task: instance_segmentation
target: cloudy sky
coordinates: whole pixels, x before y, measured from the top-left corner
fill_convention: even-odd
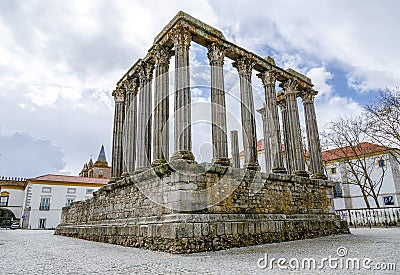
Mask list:
[[[96,158],[101,145],[105,145],[107,157],[111,160],[111,150],[113,107],[111,92],[122,75],[138,58],[143,57],[152,44],[154,38],[178,11],[182,10],[222,31],[227,39],[262,56],[272,56],[278,65],[284,68],[292,68],[312,78],[315,88],[320,91],[316,101],[320,129],[328,121],[338,116],[359,114],[362,106],[374,100],[377,91],[382,88],[399,86],[400,74],[399,1],[231,1],[56,1],[26,1],[0,0],[0,176],[33,177],[48,173],[62,173],[76,175],[91,155]],[[196,122],[192,129],[200,134],[195,136],[193,147],[197,158],[202,161],[207,160],[210,144],[206,140],[211,127],[207,126],[209,94],[204,87],[209,79],[207,63],[204,49],[193,44],[191,51],[191,63],[199,68],[193,70],[192,89],[193,102],[198,105],[192,108]],[[228,103],[237,101],[237,76],[226,59],[226,89],[229,94]],[[229,111],[228,126],[230,130],[239,128],[237,108],[232,107]],[[261,94],[259,84],[255,83],[255,94]],[[256,107],[262,106],[262,97],[258,100],[256,95]]]

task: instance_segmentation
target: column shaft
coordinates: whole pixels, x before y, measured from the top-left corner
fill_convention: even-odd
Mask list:
[[[271,168],[272,172],[277,173],[287,173],[283,163],[281,133],[279,119],[278,108],[275,89],[276,75],[275,71],[267,71],[262,73],[258,74],[262,81],[264,87],[266,107],[266,119],[267,129],[269,134],[270,146],[270,152]]]
[[[241,108],[242,131],[244,148],[245,158],[244,168],[252,170],[259,170],[260,168],[258,163],[257,152],[257,139],[256,135],[255,114],[254,102],[253,98],[251,82],[251,77],[253,62],[246,58],[242,58],[233,63],[233,66],[238,70],[240,82]]]
[[[151,134],[152,126],[151,128],[152,120],[151,106],[152,92],[151,84],[152,82],[153,68],[154,68],[153,64],[147,62],[143,62],[142,67],[140,71],[140,88],[138,98],[138,129],[136,147],[136,159],[137,163],[135,173],[139,173],[144,171],[148,169],[150,165],[151,159]]]
[[[297,99],[297,81],[291,79],[287,79],[283,84],[285,92],[287,112],[288,126],[288,135],[290,135],[291,147],[293,159],[292,160],[293,168],[293,173],[300,176],[308,176],[305,170],[305,160],[304,151],[302,143],[302,139],[300,122],[298,110]]]
[[[133,174],[135,169],[136,147],[136,139],[137,117],[137,100],[136,98],[138,86],[138,81],[137,77],[129,77],[126,84],[126,95],[125,120],[124,127],[125,131],[124,136],[125,141],[124,152],[124,171],[128,174]]]
[[[154,120],[153,153],[154,159],[151,166],[157,166],[168,161],[169,159],[169,127],[168,123],[169,113],[169,71],[170,49],[161,46],[157,46],[154,51],[155,67],[155,82],[154,105]]]
[[[231,134],[231,147],[232,163],[232,167],[236,168],[240,168],[240,161],[239,150],[238,135],[238,131],[235,130],[230,132]]]
[[[213,163],[229,166],[227,137],[226,114],[226,107],[224,85],[223,67],[224,61],[224,51],[218,44],[212,43],[208,48],[208,56],[211,67],[211,103],[212,125],[212,133],[213,155]]]
[[[284,95],[282,92],[278,94],[278,103],[281,110],[282,119],[283,135],[284,139],[285,159],[287,173],[291,174],[293,171],[292,166],[293,168],[293,156],[292,152],[291,143],[289,132],[288,120],[286,104],[286,100]]]
[[[191,102],[190,81],[189,58],[189,50],[191,39],[191,35],[186,29],[181,26],[179,26],[173,30],[173,35],[175,51],[175,111],[175,125],[174,141],[175,151],[170,160],[177,160],[182,159],[190,161],[194,161],[194,156],[192,152],[191,131]]]
[[[318,178],[325,179],[327,178],[324,171],[319,135],[314,103],[314,98],[316,94],[316,91],[309,91],[302,95],[303,104],[304,108],[305,119],[307,135],[308,145],[310,156],[311,172],[313,178]]]
[[[122,173],[123,169],[123,130],[125,110],[124,111],[125,105],[125,88],[119,87],[113,91],[113,94],[115,102],[114,122],[113,131],[113,136],[112,159],[112,169],[111,176],[114,180],[120,177]]]

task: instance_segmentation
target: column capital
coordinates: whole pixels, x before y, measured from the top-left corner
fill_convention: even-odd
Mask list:
[[[148,81],[149,83],[152,79],[153,78],[154,64],[149,62],[146,62],[144,66],[145,75],[147,83]]]
[[[124,82],[126,90],[126,93],[132,93],[136,94],[138,90],[139,86],[139,77],[137,76],[128,76],[127,80]]]
[[[237,69],[240,76],[251,76],[252,72],[252,70],[255,64],[251,59],[244,57],[243,57],[232,63],[232,66]]]
[[[192,39],[191,33],[189,31],[184,25],[180,24],[178,24],[171,32],[174,45],[176,46],[179,45],[185,47],[189,47]]]
[[[113,98],[114,96],[114,101],[117,102],[124,102],[125,100],[126,89],[123,87],[117,87],[112,93]]]
[[[276,79],[277,79],[277,75],[276,71],[272,70],[267,70],[269,71],[265,71],[258,74],[257,75],[261,80],[264,87],[265,87],[268,85],[275,85]]]
[[[296,79],[292,78],[287,78],[287,79],[282,82],[281,81],[280,87],[282,87],[285,91],[286,94],[297,94],[298,82]]]
[[[210,65],[213,66],[217,65],[222,67],[224,63],[225,51],[224,47],[216,42],[212,42],[208,47],[208,51],[207,56],[210,62]]]
[[[286,109],[286,96],[285,94],[282,90],[278,92],[277,97],[277,103],[282,110]]]
[[[306,90],[308,91],[303,91],[300,95],[302,99],[303,104],[308,103],[314,103],[315,96],[319,93],[318,92],[314,90]]]
[[[160,64],[161,65],[169,65],[171,54],[171,50],[168,48],[164,46],[157,44],[154,48],[152,53],[155,61],[155,64],[156,66]]]

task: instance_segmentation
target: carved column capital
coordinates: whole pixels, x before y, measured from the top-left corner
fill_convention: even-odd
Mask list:
[[[303,91],[300,95],[302,99],[303,104],[310,103],[314,103],[315,96],[317,95],[317,91],[311,90],[305,90],[307,91]]]
[[[289,95],[290,94],[297,94],[298,85],[298,81],[296,79],[292,78],[287,78],[287,79],[282,82],[281,81],[280,87],[282,87],[284,89],[285,93]]]
[[[117,87],[112,93],[113,98],[114,96],[114,101],[117,102],[123,102],[125,101],[125,97],[126,91],[124,87]]]
[[[251,59],[244,57],[243,57],[239,59],[231,65],[237,69],[240,76],[251,76],[252,72],[252,70],[255,64]]]
[[[190,32],[182,24],[178,24],[171,32],[174,45],[178,45],[189,48],[192,38]]]
[[[215,42],[214,42],[208,46],[208,51],[207,55],[211,66],[217,65],[222,67],[224,63],[225,51],[224,47]]]
[[[157,64],[164,65],[169,65],[171,54],[171,52],[169,48],[160,45],[156,45],[153,50],[153,56],[155,61],[155,65],[159,65]]]
[[[151,62],[146,62],[144,66],[145,75],[146,79],[146,81],[150,82],[152,79],[153,78],[154,64],[150,63]]]
[[[279,91],[277,95],[277,103],[282,110],[285,110],[286,108],[286,96],[284,92],[283,91]]]
[[[257,75],[261,80],[264,87],[265,87],[268,85],[275,85],[276,79],[277,79],[277,75],[276,71],[272,70],[267,70],[269,71],[265,71],[258,74]]]
[[[137,76],[128,76],[127,80],[124,82],[127,94],[128,93],[132,93],[136,94],[138,90],[139,86],[139,77]]]

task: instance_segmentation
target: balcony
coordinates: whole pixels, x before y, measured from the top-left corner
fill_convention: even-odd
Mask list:
[[[46,211],[50,209],[50,204],[42,205],[42,203],[39,207],[39,211],[40,210]]]

